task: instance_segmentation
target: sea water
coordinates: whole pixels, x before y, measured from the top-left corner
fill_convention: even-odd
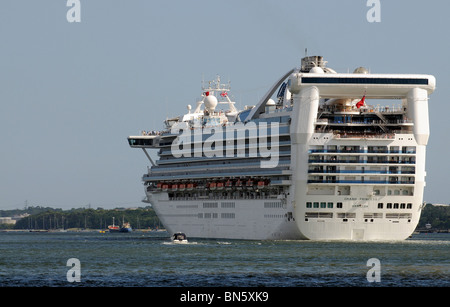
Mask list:
[[[51,287],[209,287],[360,287],[370,286],[405,287],[450,287],[450,234],[418,234],[407,240],[398,242],[340,242],[308,241],[265,241],[197,239],[189,238],[189,244],[173,244],[166,232],[135,232],[129,233],[65,232],[32,233],[28,232],[0,232],[0,286]],[[376,282],[367,277],[373,269],[370,259],[378,259],[377,273],[379,278]],[[69,259],[77,259],[80,265],[74,266]],[[70,280],[76,273],[79,281]]]

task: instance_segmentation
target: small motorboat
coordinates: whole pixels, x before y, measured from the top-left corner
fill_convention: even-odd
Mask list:
[[[175,243],[188,243],[187,237],[185,233],[177,232],[172,235],[172,242]]]

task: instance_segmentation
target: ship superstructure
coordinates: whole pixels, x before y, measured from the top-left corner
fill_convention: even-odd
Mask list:
[[[188,105],[188,114],[165,120],[165,130],[144,132],[140,135],[127,137],[132,148],[142,148],[151,164],[143,178],[146,196],[144,201],[151,203],[166,229],[172,234],[181,231],[191,237],[249,239],[378,240],[403,240],[413,233],[420,217],[425,183],[425,150],[429,134],[428,111],[428,96],[435,90],[435,77],[428,75],[371,74],[365,68],[357,68],[354,73],[340,74],[327,67],[321,56],[303,57],[301,68],[290,70],[275,83],[256,105],[238,111],[230,97],[230,85],[220,83],[220,78],[203,86],[201,99],[194,110]],[[155,163],[146,149],[157,149],[159,158]]]

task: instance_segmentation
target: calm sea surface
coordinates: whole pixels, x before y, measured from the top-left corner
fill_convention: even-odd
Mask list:
[[[0,237],[0,286],[91,287],[95,286],[156,287],[215,287],[219,286],[232,287],[290,287],[351,286],[450,287],[450,234],[420,234],[402,242],[379,242],[375,243],[355,242],[273,241],[208,240],[192,239],[185,245],[171,243],[166,232],[103,233],[93,232],[39,233],[21,233],[1,232]],[[79,260],[80,282],[68,282],[67,272],[73,268],[66,263],[71,257]],[[380,282],[368,282],[367,273],[373,267],[367,263],[370,258],[378,258]]]

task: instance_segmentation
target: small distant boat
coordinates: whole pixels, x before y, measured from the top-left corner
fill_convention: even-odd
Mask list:
[[[179,244],[182,243],[188,243],[187,237],[185,233],[177,232],[172,235],[172,242],[175,243]]]
[[[120,227],[117,225],[115,225],[114,220],[114,216],[113,218],[113,225],[110,225],[108,226],[109,232],[118,232],[120,231]]]
[[[120,228],[120,232],[132,232],[132,226],[131,228],[130,223],[123,223],[122,227]]]

